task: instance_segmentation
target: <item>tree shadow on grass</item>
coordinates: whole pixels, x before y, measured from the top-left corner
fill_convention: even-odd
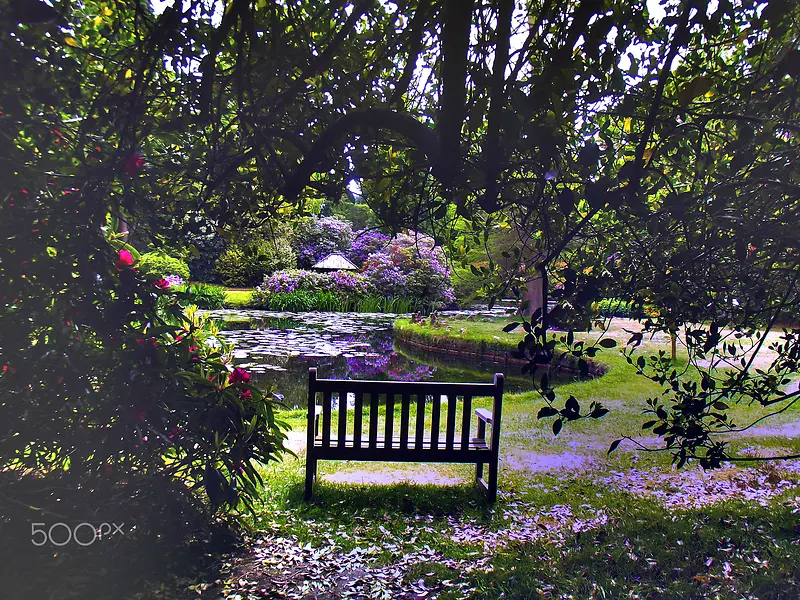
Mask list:
[[[236,533],[209,515],[201,504],[191,498],[184,487],[163,477],[142,477],[120,481],[76,479],[67,474],[47,478],[0,473],[0,592],[0,597],[63,600],[74,598],[97,600],[127,598],[137,594],[146,597],[171,598],[168,594],[148,595],[147,590],[153,590],[182,577],[192,577],[201,572],[208,573],[215,568],[210,555],[231,551],[236,545]]]
[[[375,511],[387,514],[422,514],[436,517],[461,514],[466,511],[489,515],[494,506],[487,501],[484,489],[474,485],[446,485],[406,483],[371,484],[333,483],[322,480],[315,484],[313,498],[306,503],[303,499],[303,486],[298,484],[290,489],[287,499],[290,503],[299,507],[302,512],[328,514],[338,512],[341,517],[343,509],[351,513]]]

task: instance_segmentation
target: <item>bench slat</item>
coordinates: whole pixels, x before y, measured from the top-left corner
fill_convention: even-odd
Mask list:
[[[417,394],[416,411],[415,440],[415,447],[421,447],[423,443],[424,437],[425,414],[426,400],[425,394],[419,393]]]
[[[408,446],[410,411],[410,394],[405,391],[402,395],[400,432],[400,448],[405,450]]]
[[[385,408],[386,406],[385,431],[384,439],[390,439],[393,437],[394,417],[394,395],[391,391],[386,393]]]
[[[399,437],[388,439],[382,436],[377,436],[378,449],[409,450],[419,450],[421,449],[430,450],[437,440],[433,440],[427,437],[423,438],[422,443],[418,445],[415,440],[408,440],[406,448],[402,448]],[[365,455],[370,457],[373,453],[369,451],[368,441],[363,439],[357,444],[352,435],[347,435],[343,440],[332,435],[331,440],[330,449],[340,448],[345,447],[366,450]],[[462,449],[466,451],[475,451],[488,449],[488,445],[485,439],[477,438],[471,438]],[[315,442],[315,448],[327,450],[329,448],[323,448],[321,440],[317,439]],[[327,451],[319,457],[328,456]],[[459,451],[459,448],[454,448],[454,451]],[[342,446],[339,442],[343,442]]]
[[[446,450],[453,450],[455,430],[457,401],[457,396],[454,394],[447,394],[447,410],[446,433]]]
[[[340,440],[345,437],[347,433],[346,429],[347,425],[347,406],[348,404],[346,391],[340,391],[338,397],[338,431],[337,436]]]
[[[322,403],[323,411],[322,434],[322,443],[323,447],[327,447],[330,445],[331,431],[331,391],[328,390],[323,393],[323,405]]]
[[[366,393],[378,392],[383,393],[391,389],[394,393],[401,394],[407,391],[413,393],[419,392],[433,395],[434,393],[461,396],[469,394],[475,397],[492,397],[495,391],[494,384],[488,383],[482,383],[410,382],[359,380],[346,380],[346,389],[350,392],[360,391]],[[337,391],[342,388],[343,380],[317,379],[314,386],[317,391]]]
[[[434,394],[432,397],[432,418],[430,435],[433,442],[432,446],[433,450],[438,448],[440,429],[441,405],[441,394]]]
[[[368,436],[369,440],[369,446],[372,450],[376,448],[378,433],[378,412],[379,394],[374,391],[370,393],[370,405],[369,428]]]
[[[462,416],[461,445],[462,448],[466,447],[469,442],[472,412],[472,396],[466,394],[463,399]]]
[[[362,437],[363,400],[363,393],[358,391],[355,395],[354,408],[354,439],[360,444]]]

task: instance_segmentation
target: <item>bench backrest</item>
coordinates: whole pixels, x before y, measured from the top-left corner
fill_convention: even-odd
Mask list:
[[[414,447],[422,448],[425,431],[426,404],[431,407],[430,446],[431,450],[444,449],[448,450],[469,448],[473,412],[472,401],[475,397],[493,397],[493,422],[491,448],[498,448],[504,378],[502,373],[495,373],[493,383],[445,383],[317,379],[317,368],[309,368],[309,441],[313,444],[313,422],[318,393],[322,396],[321,407],[321,447],[331,447],[331,426],[335,417],[337,435],[335,446],[344,444],[348,434],[348,393],[354,395],[352,444],[361,448],[364,433],[362,420],[365,403],[369,408],[369,418],[366,436],[369,448],[383,447],[378,440],[399,437],[399,451],[408,448],[411,425],[412,404],[416,405],[414,421]],[[382,397],[385,405],[385,417],[382,426],[379,422],[379,407]],[[395,424],[394,414],[397,401],[401,405],[399,424]],[[446,410],[442,411],[442,397],[446,398]],[[332,407],[333,400],[337,401],[336,416]],[[440,441],[443,432],[445,438]]]

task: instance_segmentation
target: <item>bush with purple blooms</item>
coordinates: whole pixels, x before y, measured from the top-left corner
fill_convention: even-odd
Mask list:
[[[345,301],[354,301],[373,292],[372,286],[363,274],[345,271],[338,271],[331,273],[323,273],[299,269],[292,269],[278,272],[265,279],[264,283],[253,291],[251,298],[251,304],[255,306],[270,306],[273,296],[297,292],[320,293],[332,293],[337,295]]]
[[[337,252],[347,255],[350,251],[353,240],[353,231],[350,223],[335,217],[321,217],[312,216],[302,218],[296,223],[291,237],[293,246],[297,257],[297,265],[302,268],[308,268],[318,261],[332,253]]]
[[[439,307],[451,304],[455,298],[450,280],[450,272],[442,249],[436,246],[432,238],[411,231],[394,237],[382,250],[370,254],[365,260],[363,272],[379,294],[390,297],[409,296],[422,299],[431,306]]]
[[[374,230],[364,230],[356,232],[348,257],[357,267],[362,267],[367,258],[371,254],[384,250],[388,244],[391,238],[384,233]]]

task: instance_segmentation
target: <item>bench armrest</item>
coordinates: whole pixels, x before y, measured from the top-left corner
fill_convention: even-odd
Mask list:
[[[493,416],[491,412],[486,409],[480,408],[475,410],[475,413],[479,420],[486,422],[484,423],[493,424]]]

